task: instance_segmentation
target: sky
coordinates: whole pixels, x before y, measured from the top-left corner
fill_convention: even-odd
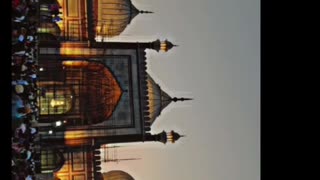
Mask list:
[[[152,41],[159,38],[163,40],[167,39],[180,46],[162,54],[152,50],[147,51],[148,72],[163,89],[173,97],[193,97],[194,101],[171,103],[161,114],[152,127],[152,133],[174,130],[179,133],[187,135],[174,144],[148,143],[122,144],[122,148],[117,149],[118,158],[141,158],[141,160],[102,164],[102,172],[113,170],[124,170],[138,180],[160,180],[164,179],[181,180],[260,180],[260,1],[256,0],[132,0],[133,4],[140,10],[147,10],[155,12],[154,14],[141,14],[136,16],[120,37],[111,40],[120,41]]]

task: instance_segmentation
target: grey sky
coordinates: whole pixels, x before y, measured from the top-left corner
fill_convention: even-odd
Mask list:
[[[174,130],[188,137],[180,139],[176,144],[165,145],[158,143],[131,144],[124,148],[118,149],[118,158],[139,157],[143,160],[104,164],[103,171],[118,169],[126,171],[132,175],[138,180],[160,180],[164,179],[177,180],[260,180],[260,1],[254,0],[133,0],[134,5],[139,9],[154,11],[156,14],[139,14],[131,23],[119,39],[123,41],[151,41],[159,38],[163,40],[167,38],[172,42],[180,45],[167,53],[147,52],[148,71],[164,90],[172,96],[179,96],[193,97],[195,101],[179,103],[171,103],[152,127],[152,132],[157,133],[163,130]]]

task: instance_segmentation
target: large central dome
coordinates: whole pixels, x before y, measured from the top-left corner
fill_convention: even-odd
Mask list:
[[[103,180],[134,180],[134,178],[130,175],[127,173],[123,171],[117,170],[113,170],[115,171],[110,171],[106,173],[103,173]]]
[[[139,10],[132,4],[131,0],[96,0],[95,3],[95,14],[97,21],[95,25],[96,27],[96,35],[98,35],[104,37],[111,37],[120,35],[125,29],[127,26],[138,13],[139,15]]]

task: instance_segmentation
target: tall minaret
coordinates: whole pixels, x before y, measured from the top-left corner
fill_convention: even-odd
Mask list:
[[[145,137],[145,141],[154,141],[163,142],[161,143],[166,144],[169,140],[169,142],[174,143],[181,137],[186,137],[183,135],[181,135],[172,130],[173,131],[168,132],[162,131],[162,132],[158,134],[152,135],[150,133],[146,133]]]

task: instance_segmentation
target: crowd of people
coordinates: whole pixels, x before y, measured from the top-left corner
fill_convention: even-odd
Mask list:
[[[12,171],[11,169],[12,179],[21,180],[30,180],[35,179],[35,162],[34,157],[36,153],[35,149],[38,132],[38,127],[32,127],[32,124],[38,120],[39,114],[39,108],[37,102],[37,96],[39,92],[39,88],[37,86],[37,72],[39,68],[37,65],[37,27],[39,22],[37,19],[37,10],[38,4],[36,1],[28,0],[12,0],[12,63],[12,114]]]
[[[34,126],[39,120],[39,110],[38,101],[39,96],[45,96],[45,89],[37,87],[38,73],[42,68],[37,65],[37,41],[37,29],[41,22],[54,22],[61,21],[59,9],[62,8],[53,0],[29,0],[12,0],[12,50],[11,55],[12,89],[12,169],[11,173],[14,180],[31,180],[36,178],[36,165],[38,160],[37,155],[36,148],[38,141],[38,128]]]
[[[45,96],[45,89],[42,89],[37,86],[37,72],[42,69],[37,64],[37,28],[40,22],[55,22],[59,20],[59,6],[55,3],[47,4],[40,14],[38,0],[13,0],[12,3],[12,81],[12,172],[12,179],[21,180],[28,180],[35,179],[36,159],[35,161],[38,130],[38,128],[32,126],[38,121],[39,115],[38,96]]]

